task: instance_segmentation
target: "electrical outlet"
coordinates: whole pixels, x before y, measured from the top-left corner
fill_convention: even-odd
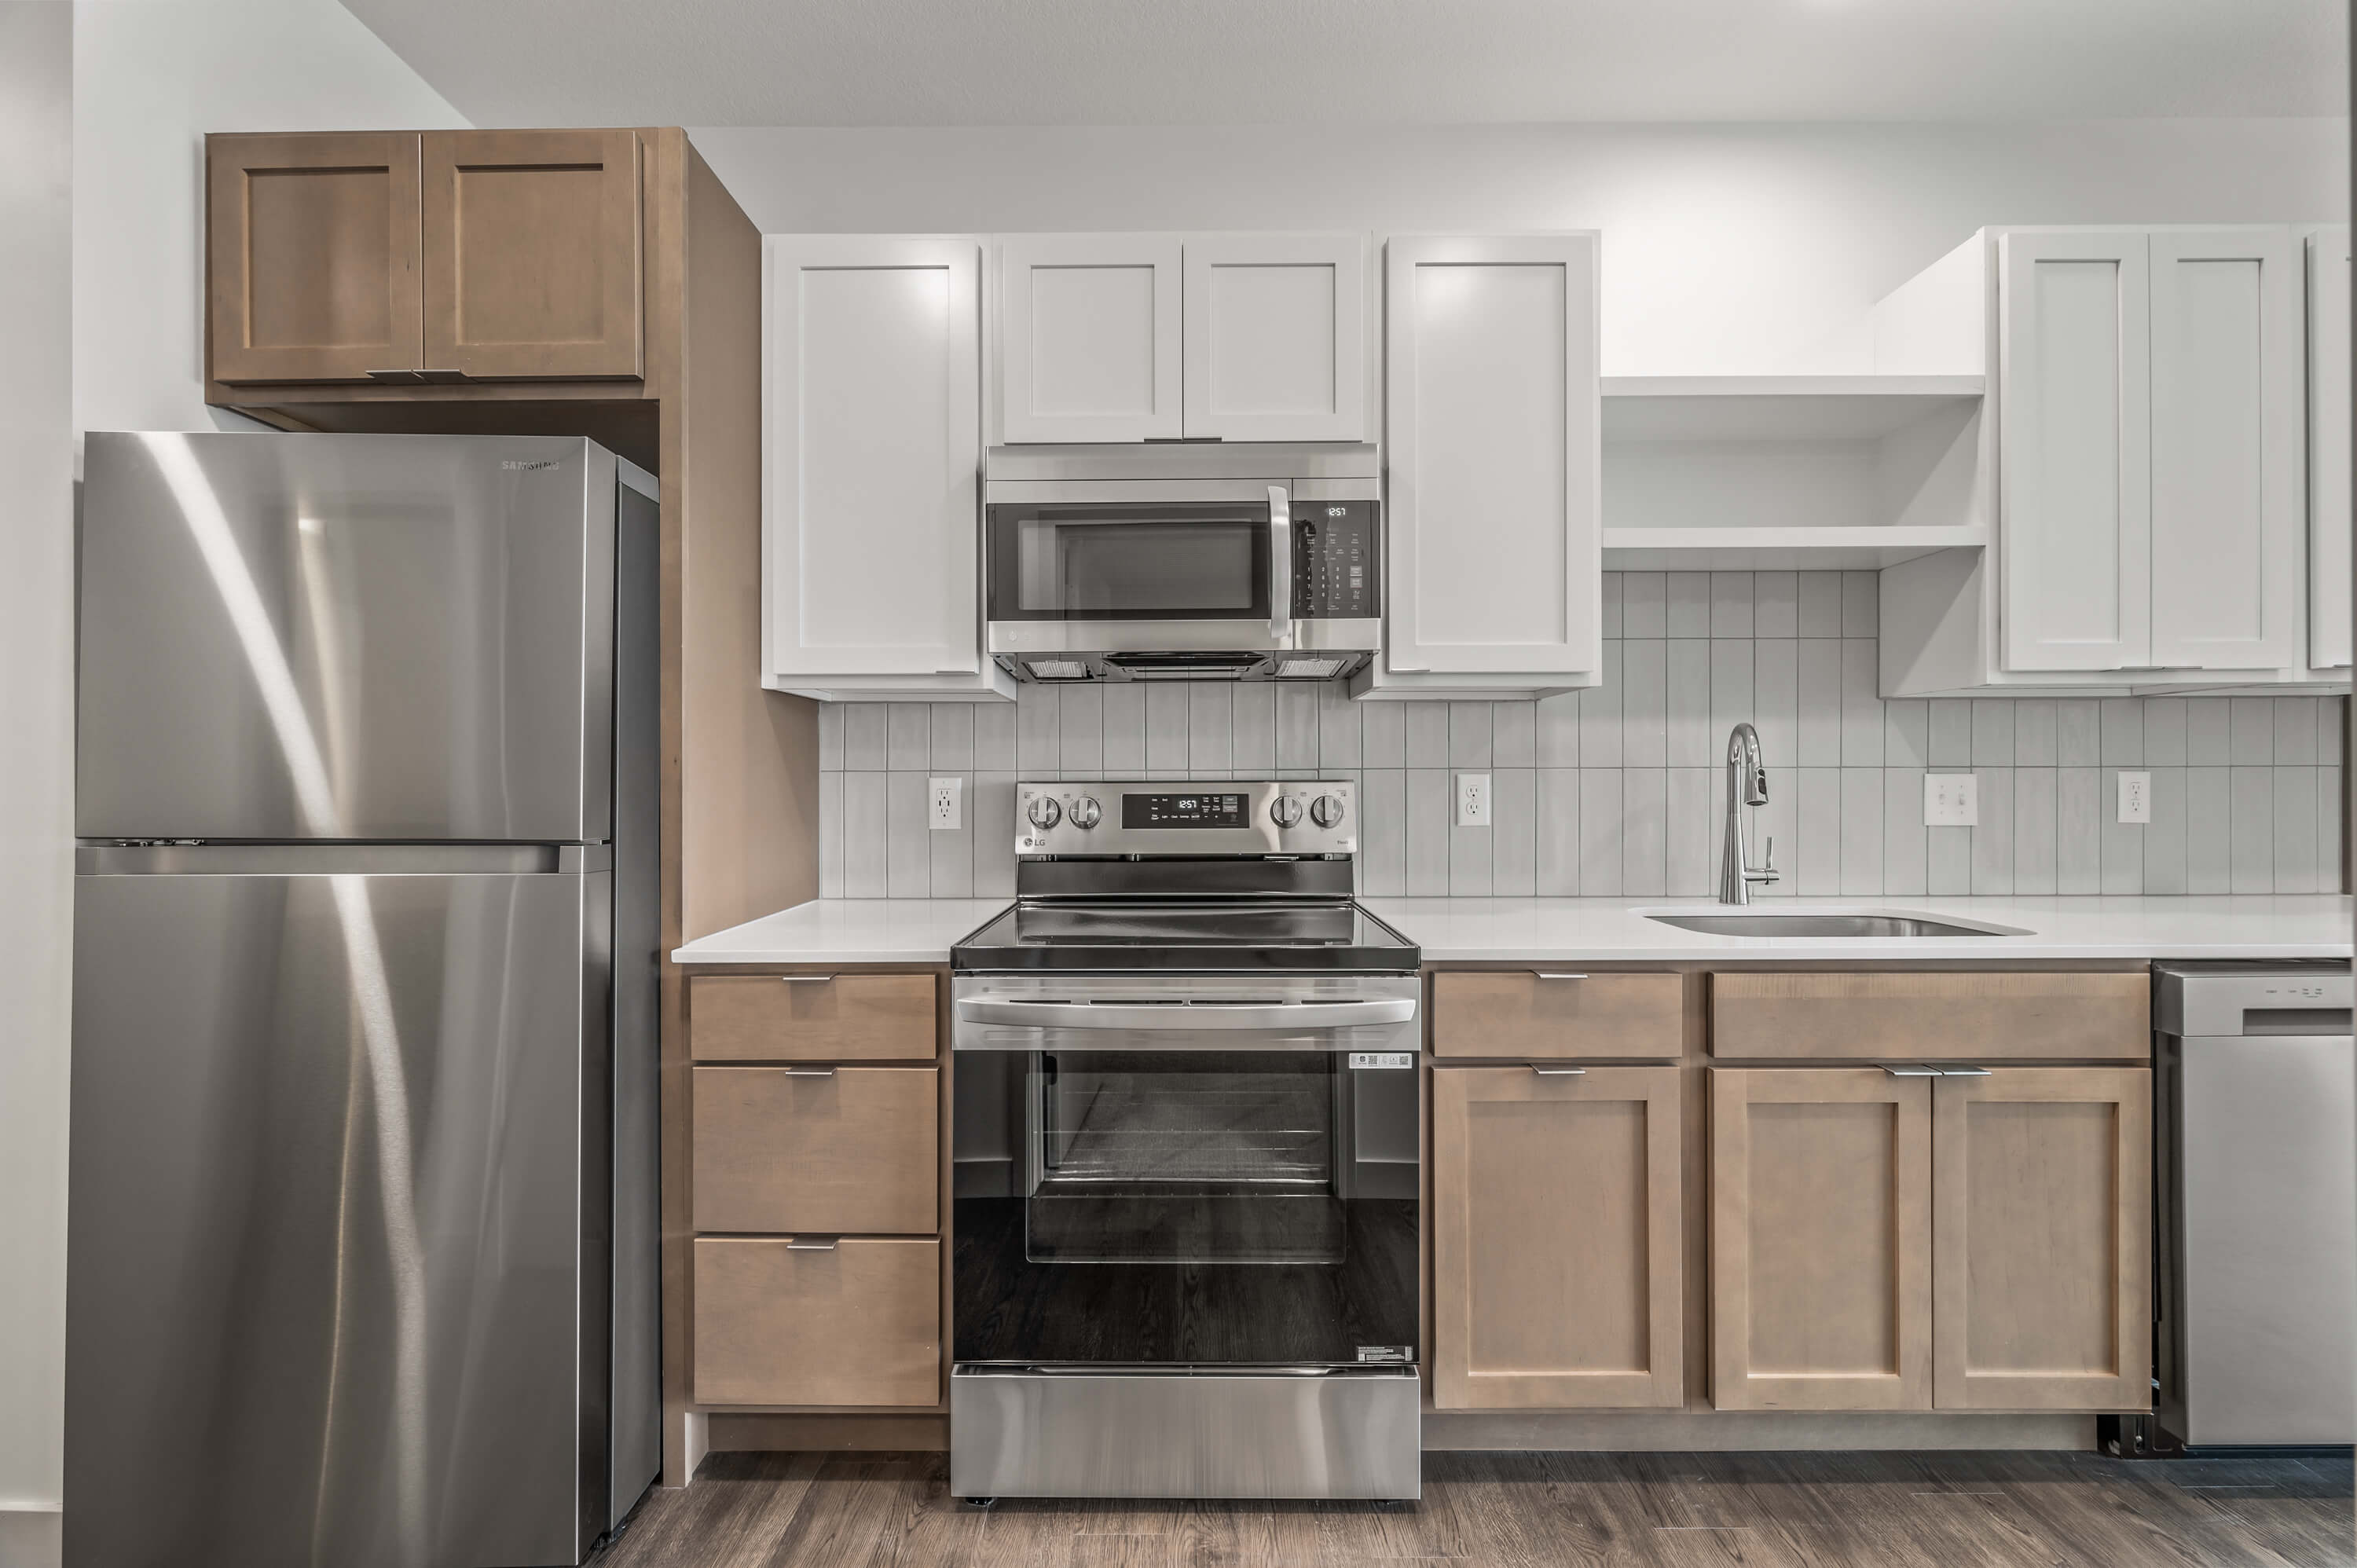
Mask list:
[[[2121,771],[2118,775],[2117,821],[2121,823],[2149,823],[2151,820],[2151,774],[2147,771]]]
[[[1924,779],[1923,820],[1925,826],[1972,826],[1977,823],[1977,776],[1968,773],[1926,773]]]
[[[1480,827],[1491,825],[1491,780],[1489,773],[1460,773],[1456,776],[1457,785],[1456,825],[1462,827]]]
[[[954,831],[960,828],[962,821],[962,779],[957,777],[929,778],[929,795],[928,827],[936,831]]]

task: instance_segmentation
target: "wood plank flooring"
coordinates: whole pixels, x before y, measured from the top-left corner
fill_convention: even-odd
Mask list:
[[[2126,1568],[2324,1568],[2352,1563],[2352,1467],[2348,1458],[2250,1458],[2121,1462],[2088,1453],[1432,1454],[1426,1455],[1422,1504],[1006,1502],[982,1511],[948,1495],[943,1455],[717,1454],[706,1459],[693,1487],[652,1494],[595,1568],[1400,1568],[1417,1563],[1450,1568],[2044,1568],[2056,1564]]]

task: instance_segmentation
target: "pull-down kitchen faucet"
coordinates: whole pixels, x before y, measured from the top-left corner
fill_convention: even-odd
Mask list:
[[[1773,866],[1773,837],[1767,837],[1764,863],[1755,869],[1749,862],[1743,809],[1768,803],[1767,781],[1757,733],[1752,724],[1738,723],[1730,733],[1727,754],[1726,836],[1724,842],[1719,902],[1741,907],[1749,904],[1751,883],[1772,884],[1780,879]]]

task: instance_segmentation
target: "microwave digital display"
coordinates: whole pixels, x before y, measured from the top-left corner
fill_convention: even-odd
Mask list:
[[[1248,795],[1241,793],[1210,792],[1123,794],[1122,826],[1126,829],[1169,828],[1235,829],[1250,827]]]

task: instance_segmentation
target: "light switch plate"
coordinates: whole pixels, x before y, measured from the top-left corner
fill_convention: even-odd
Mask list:
[[[1468,772],[1456,775],[1457,788],[1456,825],[1462,827],[1491,826],[1491,774]]]
[[[1972,826],[1977,824],[1977,778],[1972,773],[1926,773],[1924,779],[1923,822],[1926,826]]]
[[[2149,823],[2151,820],[2151,774],[2147,771],[2123,771],[2118,774],[2117,822],[2121,823]]]
[[[962,824],[962,779],[958,777],[936,777],[928,779],[928,827],[935,831],[957,831]]]

